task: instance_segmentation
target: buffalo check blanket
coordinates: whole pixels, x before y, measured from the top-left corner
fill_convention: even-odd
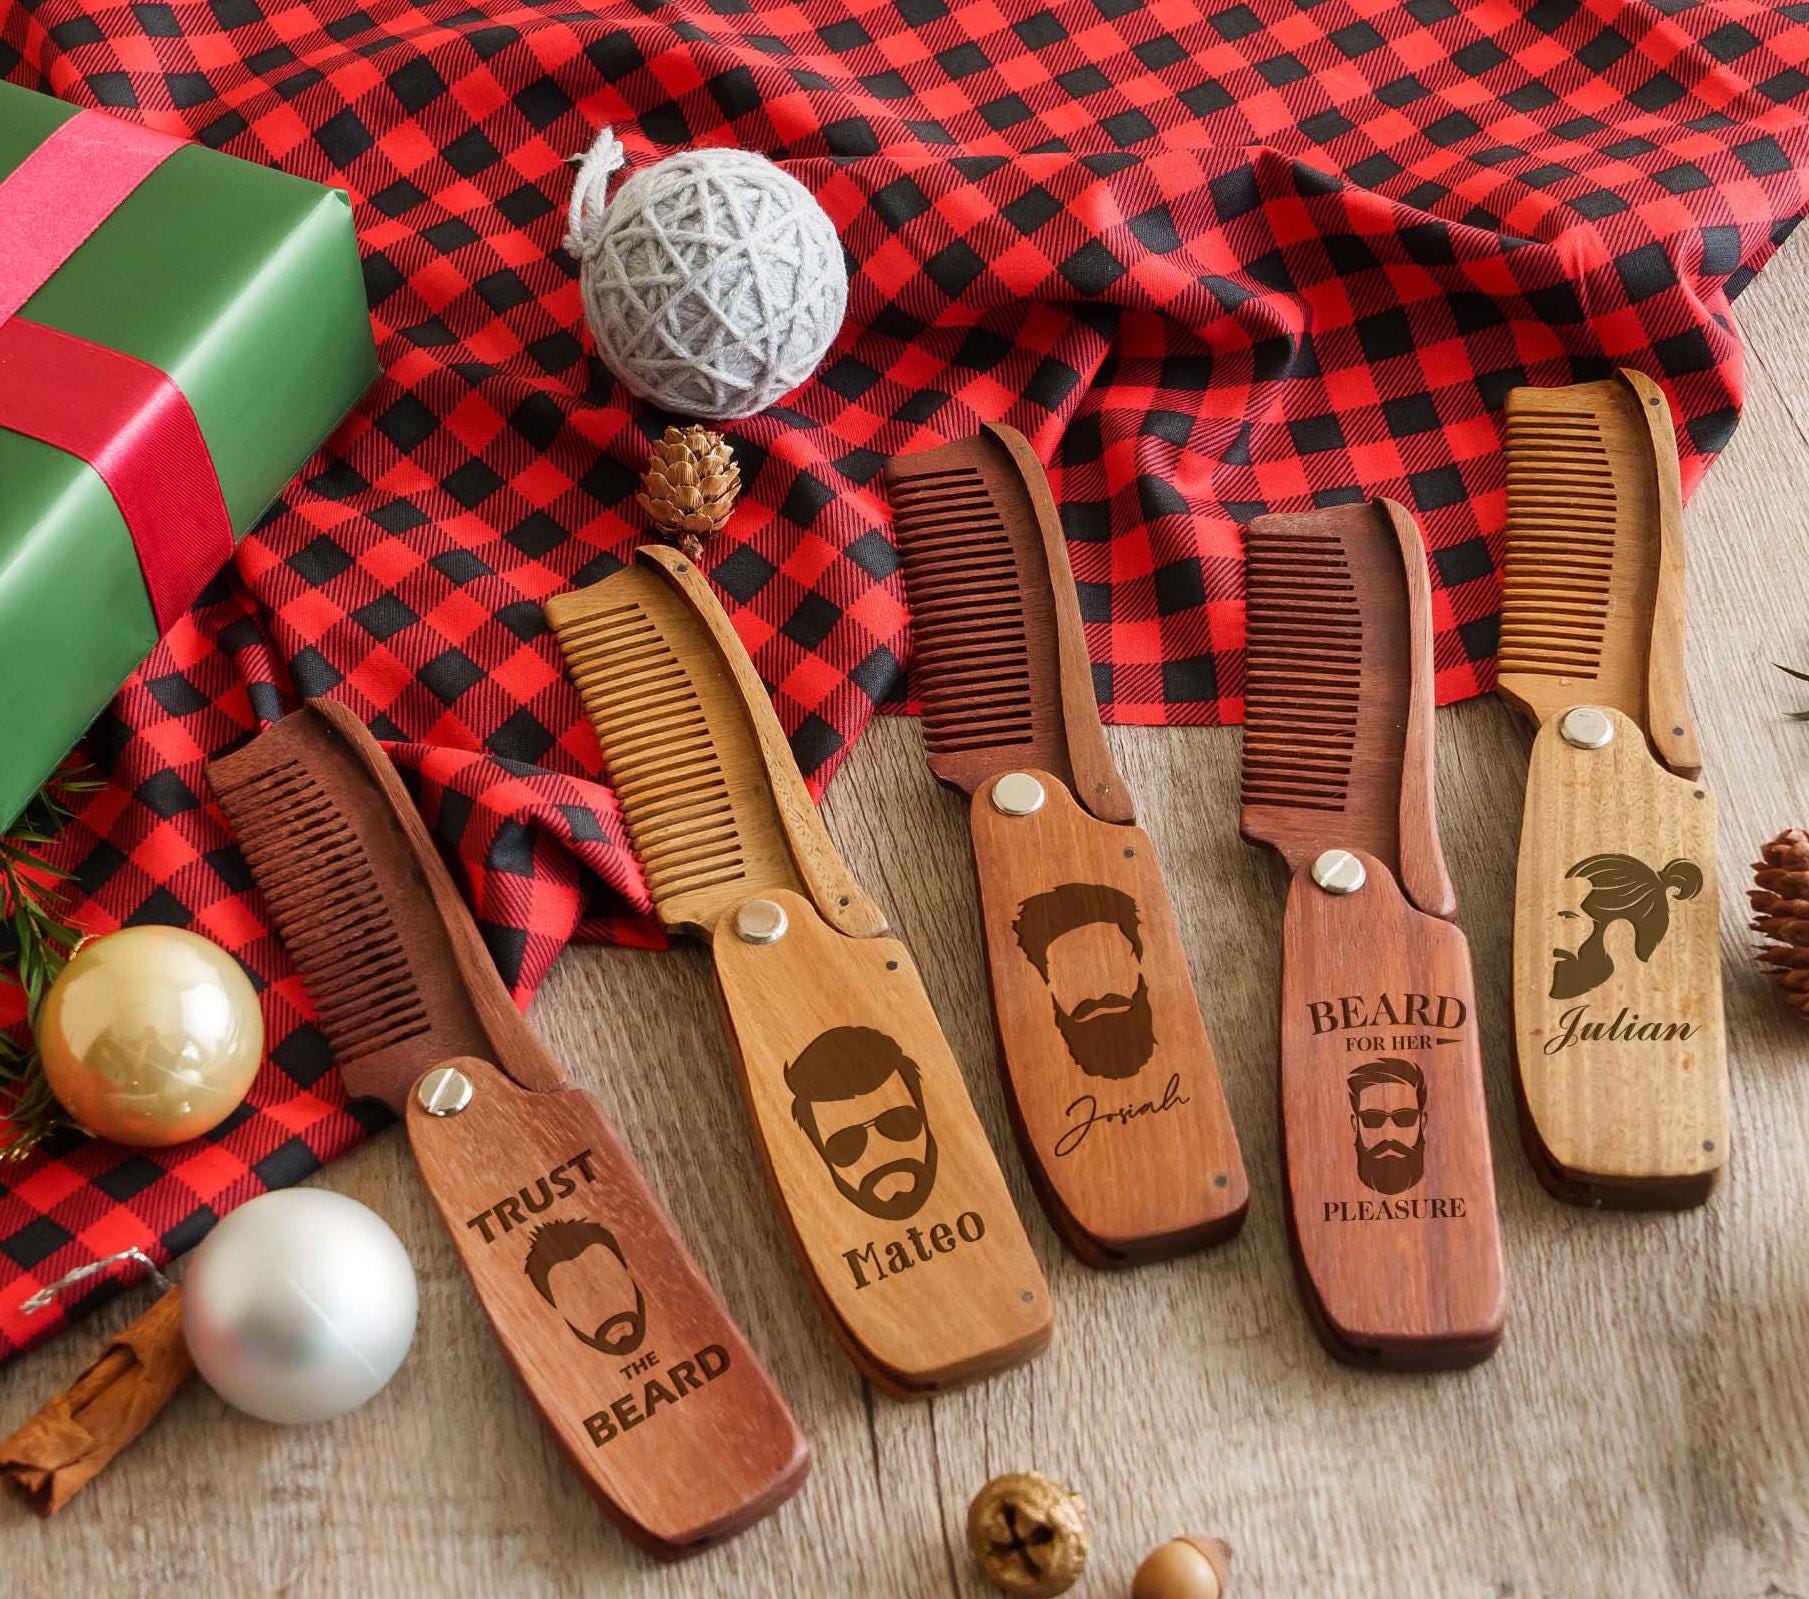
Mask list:
[[[107,783],[57,841],[86,925],[179,922],[224,942],[264,985],[271,1053],[248,1104],[210,1137],[162,1152],[59,1138],[0,1179],[0,1353],[38,1341],[109,1289],[27,1319],[20,1301],[73,1266],[134,1244],[161,1260],[192,1245],[228,1207],[310,1173],[381,1120],[346,1098],[310,1008],[204,782],[203,762],[310,695],[342,699],[385,738],[462,880],[501,969],[524,1001],[570,939],[658,942],[640,875],[540,611],[547,595],[613,571],[641,531],[631,495],[662,417],[629,398],[589,356],[572,262],[559,249],[573,156],[610,123],[637,164],[701,143],[763,150],[817,194],[845,239],[852,287],[847,325],[815,379],[774,409],[730,429],[748,489],[707,562],[814,784],[825,783],[876,707],[902,700],[910,631],[877,472],[884,456],[1010,420],[1049,461],[1073,556],[1102,705],[1121,723],[1231,723],[1242,706],[1240,524],[1256,514],[1387,493],[1415,509],[1431,550],[1441,698],[1489,687],[1504,497],[1497,411],[1511,386],[1575,382],[1632,363],[1666,386],[1692,487],[1736,424],[1743,361],[1729,305],[1809,205],[1809,5],[1729,0],[144,0],[14,0],[0,8],[0,75],[350,190],[385,376],[128,686],[89,742]]]

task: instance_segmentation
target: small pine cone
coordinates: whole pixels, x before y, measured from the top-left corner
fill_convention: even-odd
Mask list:
[[[1809,831],[1792,828],[1762,847],[1761,860],[1753,866],[1756,886],[1748,892],[1753,913],[1752,928],[1772,941],[1760,947],[1757,957],[1781,987],[1788,1005],[1809,1019]]]
[[[653,456],[637,498],[661,536],[695,560],[702,550],[702,537],[719,532],[728,519],[740,489],[740,474],[730,446],[719,433],[694,425],[682,429],[668,425],[661,441],[653,446]]]

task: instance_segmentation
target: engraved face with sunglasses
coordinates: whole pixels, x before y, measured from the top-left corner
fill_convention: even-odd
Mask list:
[[[1426,1088],[1420,1067],[1399,1058],[1382,1058],[1354,1067],[1347,1079],[1359,1179],[1369,1189],[1388,1195],[1399,1194],[1417,1185],[1423,1178]]]
[[[924,1108],[919,1068],[890,1037],[873,1029],[842,1026],[819,1035],[786,1069],[784,1082],[793,1095],[792,1116],[822,1158],[839,1192],[868,1214],[882,1220],[901,1220],[914,1216],[928,1198],[934,1183],[937,1153]]]

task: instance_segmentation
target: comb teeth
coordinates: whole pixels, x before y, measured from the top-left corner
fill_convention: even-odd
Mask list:
[[[603,749],[611,783],[621,805],[655,902],[745,879],[749,869],[729,787],[701,699],[684,666],[652,619],[636,603],[623,601],[560,628],[560,645]]]
[[[1509,413],[1507,425],[1508,515],[1499,671],[1594,678],[1600,675],[1614,564],[1618,498],[1613,462],[1597,417],[1588,410],[1540,409]]]
[[[431,1025],[403,945],[369,858],[355,830],[304,764],[291,758],[235,786],[215,786],[253,874],[270,903],[277,930],[301,970],[304,983],[319,1012],[322,1029],[341,1064],[426,1035]]]
[[[1362,625],[1357,590],[1343,543],[1336,535],[1305,529],[1270,527],[1248,539],[1246,583],[1247,605],[1246,708],[1241,798],[1244,806],[1277,806],[1335,812],[1346,808],[1357,736],[1362,657]]]
[[[1030,648],[1022,604],[1022,582],[1009,531],[979,471],[971,466],[897,476],[889,486],[907,588],[918,632],[912,663],[921,675],[924,739],[931,755],[977,751],[1034,742]]]

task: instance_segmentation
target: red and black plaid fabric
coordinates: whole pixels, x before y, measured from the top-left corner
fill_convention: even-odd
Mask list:
[[[1514,384],[1571,382],[1628,362],[1660,377],[1674,401],[1691,486],[1735,425],[1742,364],[1728,305],[1809,204],[1809,5],[1673,0],[715,0],[15,0],[0,13],[0,74],[351,190],[385,377],[123,694],[90,743],[111,782],[59,841],[91,924],[181,922],[233,948],[265,987],[272,1055],[248,1105],[208,1139],[162,1153],[60,1141],[9,1173],[0,1198],[0,1352],[37,1340],[79,1306],[23,1319],[20,1299],[77,1263],[135,1244],[161,1259],[192,1244],[232,1204],[307,1174],[375,1123],[345,1100],[321,1034],[203,781],[203,762],[307,695],[339,697],[385,737],[463,879],[501,968],[524,1000],[570,938],[657,939],[640,878],[540,613],[546,595],[614,570],[638,535],[631,493],[660,418],[629,399],[587,355],[573,266],[559,249],[572,157],[608,122],[638,163],[692,144],[734,144],[772,154],[819,196],[848,245],[849,323],[817,377],[779,407],[730,429],[748,490],[708,563],[813,781],[822,783],[878,705],[900,695],[908,625],[876,472],[884,456],[1007,418],[1050,460],[1086,613],[1100,699],[1119,722],[1228,722],[1241,712],[1240,524],[1257,513],[1389,493],[1416,508],[1433,554],[1440,695],[1451,700],[1488,687],[1504,489],[1496,409]]]

